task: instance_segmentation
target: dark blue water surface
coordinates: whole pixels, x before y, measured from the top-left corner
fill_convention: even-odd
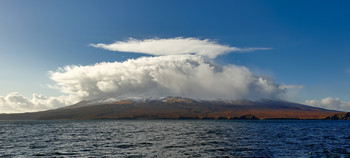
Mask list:
[[[38,156],[55,157],[169,157],[350,157],[350,121],[297,120],[263,120],[253,121],[207,120],[93,120],[89,121],[0,121],[0,157],[34,157]]]

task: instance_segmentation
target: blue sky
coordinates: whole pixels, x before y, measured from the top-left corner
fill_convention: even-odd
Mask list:
[[[248,67],[252,72],[274,78],[278,83],[292,85],[305,85],[302,89],[295,90],[295,94],[290,97],[290,101],[303,102],[310,99],[319,100],[326,97],[334,97],[346,101],[350,101],[350,37],[350,1],[275,1],[271,0],[265,1],[254,0],[246,1],[192,1],[130,0],[126,1],[68,0],[53,1],[39,0],[32,1],[18,0],[1,0],[0,6],[0,97],[17,91],[26,97],[31,97],[32,93],[37,93],[49,96],[61,95],[59,91],[46,87],[54,82],[49,78],[48,71],[54,71],[59,67],[67,65],[89,65],[101,62],[123,61],[130,58],[137,58],[143,54],[128,53],[108,51],[90,46],[91,43],[112,43],[116,41],[124,41],[131,37],[136,39],[159,38],[190,37],[202,39],[210,39],[222,44],[243,48],[255,47],[274,48],[269,50],[246,53],[231,53],[217,57],[215,61],[223,65],[234,64]]]

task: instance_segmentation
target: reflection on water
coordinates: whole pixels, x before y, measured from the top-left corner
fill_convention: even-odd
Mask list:
[[[128,157],[230,157],[323,157],[350,157],[350,121],[333,121],[311,120],[298,121],[288,120],[263,120],[253,121],[209,120],[93,120],[89,121],[0,121],[0,155],[4,157],[23,156],[93,157],[107,156]]]

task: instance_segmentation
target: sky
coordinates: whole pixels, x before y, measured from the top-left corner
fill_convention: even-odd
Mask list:
[[[144,97],[154,95],[174,95],[195,97],[201,99],[212,99],[216,98],[233,99],[245,98],[249,99],[266,98],[276,98],[325,108],[350,111],[350,44],[350,18],[349,1],[308,1],[290,0],[280,1],[269,0],[265,1],[253,0],[192,1],[130,0],[126,1],[68,0],[53,1],[39,0],[30,1],[20,0],[1,0],[0,5],[0,112],[15,112],[34,111],[66,106],[81,100],[86,100],[117,95]]]

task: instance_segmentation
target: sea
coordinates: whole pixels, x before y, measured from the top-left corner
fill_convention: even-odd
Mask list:
[[[132,158],[145,157],[159,157],[163,158],[172,157],[318,157],[350,157],[350,121],[314,120],[74,120],[65,121],[0,121],[0,157],[128,157]]]

